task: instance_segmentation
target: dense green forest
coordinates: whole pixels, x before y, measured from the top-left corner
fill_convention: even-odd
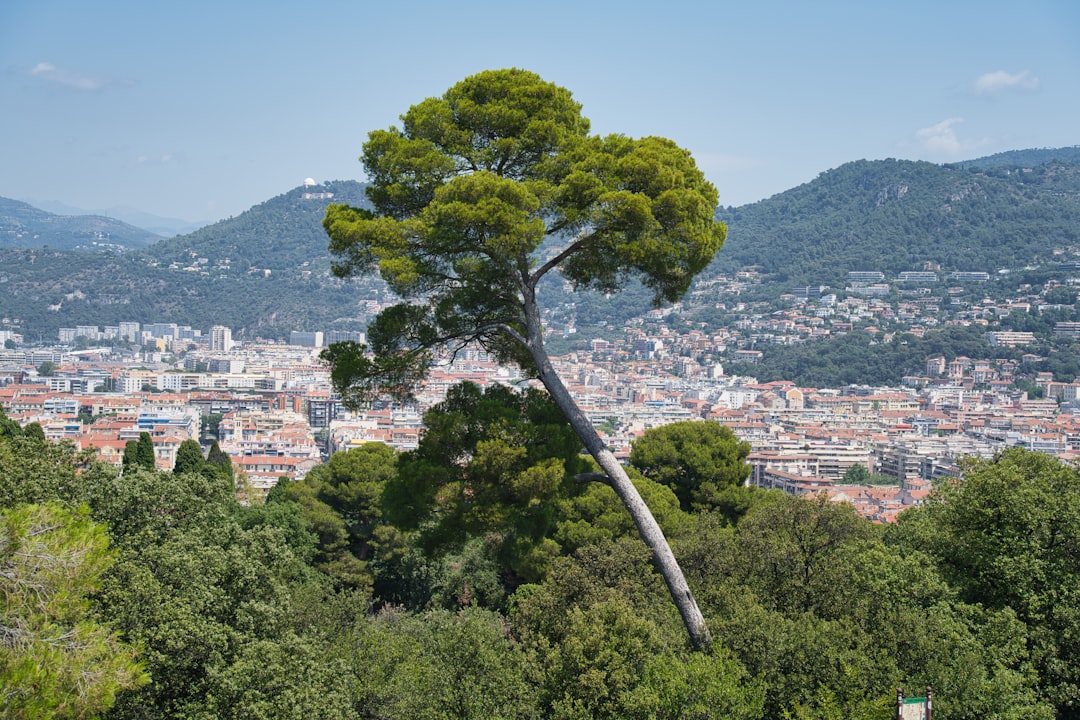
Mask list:
[[[401,454],[378,443],[340,453],[298,482],[281,481],[263,502],[241,504],[226,467],[187,452],[172,473],[147,469],[133,459],[122,472],[0,416],[0,688],[0,716],[15,718],[824,718],[892,718],[895,687],[935,689],[935,718],[1080,718],[1080,473],[1050,457],[1017,449],[967,467],[964,478],[939,486],[926,505],[906,510],[897,526],[874,526],[843,505],[740,487],[746,449],[723,433],[671,425],[631,456],[635,481],[669,536],[716,639],[710,652],[692,652],[677,612],[623,508],[606,484],[576,480],[587,467],[572,436],[544,395],[462,386],[424,419],[430,430],[417,450]]]

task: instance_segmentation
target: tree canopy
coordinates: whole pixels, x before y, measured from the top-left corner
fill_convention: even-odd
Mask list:
[[[727,228],[714,219],[718,196],[686,150],[661,137],[590,136],[589,124],[570,92],[526,70],[508,69],[478,73],[453,86],[442,97],[425,99],[402,115],[402,126],[371,132],[361,158],[370,180],[368,194],[375,211],[331,204],[324,220],[339,277],[378,272],[403,302],[383,310],[368,327],[369,352],[352,342],[331,346],[324,356],[332,365],[332,379],[346,401],[355,404],[383,391],[406,396],[441,353],[452,353],[474,342],[502,361],[516,363],[540,379],[626,505],[667,583],[696,647],[709,645],[707,627],[662,532],[632,483],[568,393],[546,354],[537,286],[556,270],[571,288],[616,292],[633,278],[651,291],[656,304],[679,299],[723,244]]]
[[[505,359],[532,365],[527,349],[538,281],[557,268],[574,287],[616,291],[632,276],[644,282],[658,303],[678,299],[723,243],[726,227],[713,219],[718,196],[686,152],[667,139],[589,136],[589,123],[568,91],[521,69],[478,73],[454,86],[441,98],[430,98],[408,109],[399,128],[371,131],[361,159],[372,182],[367,191],[376,211],[331,204],[324,221],[340,277],[378,271],[400,297],[412,300],[381,312],[368,331],[373,358],[357,357],[357,347],[344,345],[331,352],[339,385],[352,399],[364,391],[406,390],[426,373],[435,352],[476,340]]]
[[[738,439],[730,428],[715,421],[686,421],[669,424],[649,430],[633,444],[630,459],[631,464],[652,480],[671,486],[684,509],[688,509],[695,503],[709,504],[723,489],[741,485],[750,477],[751,468],[746,459],[752,449],[749,443]]]

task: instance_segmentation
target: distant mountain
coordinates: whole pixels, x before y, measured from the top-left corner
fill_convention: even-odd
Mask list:
[[[98,251],[102,250],[121,251],[144,247],[158,240],[161,236],[113,218],[96,215],[66,216],[44,211],[24,202],[0,197],[0,248],[52,248],[61,250]]]
[[[344,283],[330,275],[327,238],[320,224],[328,204],[339,201],[362,206],[366,201],[361,183],[348,181],[298,188],[254,207],[236,217],[224,220],[187,235],[163,240],[135,252],[90,254],[36,249],[0,249],[0,314],[34,335],[54,336],[57,328],[79,325],[114,325],[123,320],[145,322],[170,321],[205,329],[217,323],[235,328],[238,337],[260,334],[269,337],[285,337],[290,330],[363,326],[363,283]]]
[[[199,221],[195,222],[183,219],[160,216],[127,206],[117,206],[92,210],[78,208],[59,202],[23,198],[23,200],[33,206],[58,215],[76,216],[91,215],[103,216],[117,219],[162,237],[169,237],[192,232],[211,223],[209,221]]]
[[[988,170],[1000,168],[1032,168],[1036,166],[1054,162],[1073,164],[1080,164],[1080,145],[1062,148],[1051,148],[1008,151],[977,159],[953,163],[958,167],[970,169]]]
[[[799,285],[823,285],[843,289],[850,270],[879,270],[888,276],[929,266],[952,270],[989,272],[1080,258],[1080,159],[1073,148],[1056,151],[1025,151],[1012,156],[1019,164],[1004,164],[1000,156],[953,165],[894,160],[852,162],[822,173],[817,179],[758,203],[717,211],[729,226],[728,241],[701,279],[756,266],[763,281],[751,291],[759,298],[775,298]],[[374,301],[385,300],[385,288],[376,280],[339,281],[329,273],[330,260],[321,221],[329,202],[365,205],[363,184],[344,181],[296,188],[230,219],[126,253],[73,253],[55,249],[0,249],[0,314],[33,336],[53,336],[57,327],[115,324],[121,320],[178,322],[205,329],[214,324],[230,325],[238,336],[286,337],[290,330],[331,328],[363,329]],[[576,320],[581,338],[604,323],[614,327],[648,309],[648,293],[631,291],[610,297],[584,293],[572,296],[574,307],[562,315]],[[553,284],[559,302],[566,296]]]

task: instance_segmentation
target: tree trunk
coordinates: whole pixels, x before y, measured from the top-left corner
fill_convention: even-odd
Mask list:
[[[650,548],[655,565],[663,577],[673,600],[680,613],[694,649],[707,651],[712,645],[711,635],[682,571],[656,519],[629,478],[625,470],[606,446],[588,419],[575,402],[551,363],[543,344],[537,313],[527,313],[528,347],[538,369],[539,378],[591,455],[610,479],[612,487],[629,512],[643,541]]]

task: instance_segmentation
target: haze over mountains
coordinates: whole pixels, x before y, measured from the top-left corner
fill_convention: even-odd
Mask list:
[[[193,221],[169,217],[165,217],[146,212],[134,207],[122,205],[90,210],[71,206],[61,202],[22,198],[23,201],[33,206],[51,213],[68,216],[98,215],[113,218],[151,232],[162,237],[168,237],[192,232],[212,223],[209,221]]]
[[[110,250],[123,251],[147,246],[162,238],[160,234],[102,215],[90,214],[71,216],[50,213],[24,202],[0,197],[0,247],[50,247],[61,250],[94,251]]]
[[[176,322],[204,328],[214,324],[230,325],[238,336],[282,337],[297,329],[363,329],[373,304],[384,298],[380,282],[341,281],[330,275],[327,239],[320,222],[329,202],[364,204],[363,185],[350,180],[292,189],[234,217],[167,240],[110,218],[56,216],[16,201],[0,199],[0,316],[30,337],[53,337],[58,327],[114,324],[122,320]],[[822,173],[817,179],[757,203],[718,211],[729,224],[729,239],[702,280],[755,265],[763,277],[758,293],[779,295],[795,286],[818,285],[842,288],[849,270],[878,270],[889,275],[932,266],[947,271],[997,272],[1033,264],[1080,260],[1080,147],[1018,151],[950,165],[897,160],[856,161]],[[619,315],[639,312],[645,307],[631,292],[619,306]]]

